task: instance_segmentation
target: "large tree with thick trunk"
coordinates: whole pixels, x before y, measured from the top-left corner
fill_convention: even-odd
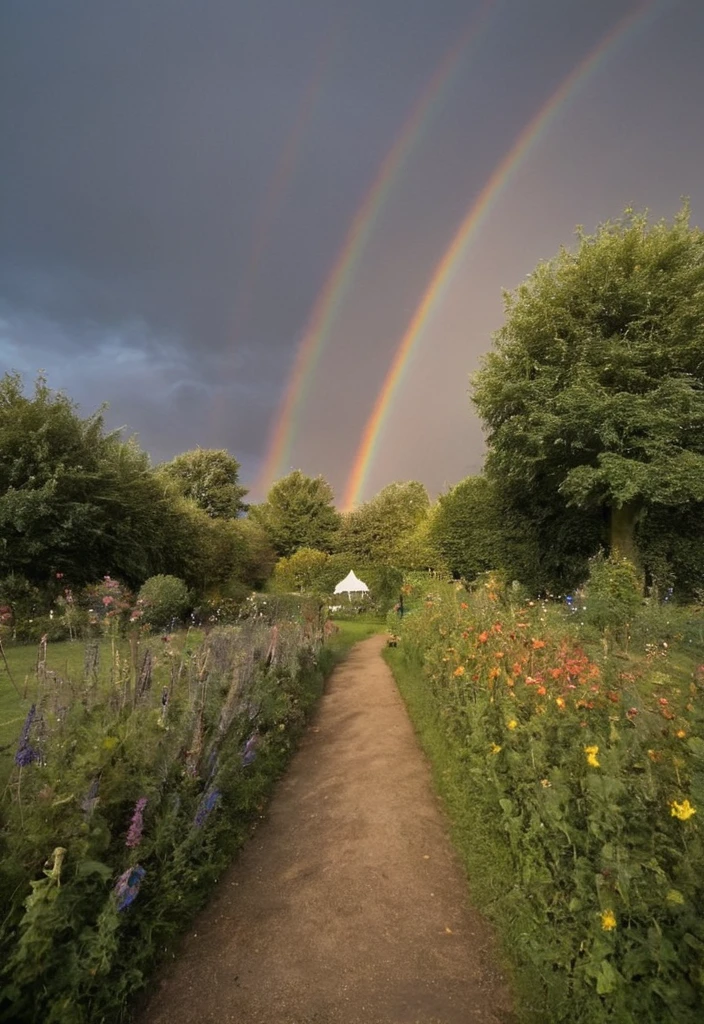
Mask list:
[[[487,471],[530,504],[565,503],[590,515],[602,512],[609,548],[637,561],[636,526],[648,512],[671,508],[679,513],[704,500],[704,232],[690,227],[686,205],[672,223],[649,223],[646,215],[627,210],[620,220],[603,224],[591,237],[578,230],[576,250],[562,249],[554,259],[539,266],[515,292],[505,297],[506,318],[481,369],[473,376],[473,400],[487,427]]]

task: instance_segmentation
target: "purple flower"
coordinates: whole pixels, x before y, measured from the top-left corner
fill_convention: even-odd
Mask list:
[[[28,713],[21,733],[15,758],[15,764],[21,767],[25,767],[29,765],[33,762],[39,760],[40,756],[39,752],[29,744],[29,738],[30,733],[36,714],[36,705],[33,704],[30,708]]]
[[[117,908],[119,912],[129,906],[134,900],[138,894],[141,883],[146,873],[145,869],[138,865],[134,867],[127,869],[119,878],[115,886],[114,891],[117,897]]]
[[[221,795],[220,791],[214,788],[207,793],[202,800],[196,813],[194,820],[195,827],[200,828],[205,822],[210,813],[217,803]]]
[[[136,803],[126,841],[126,847],[133,848],[139,845],[142,837],[143,825],[143,813],[148,801],[146,797],[140,797]]]
[[[243,766],[248,766],[256,759],[256,747],[259,737],[255,732],[247,741],[242,756],[242,762]]]

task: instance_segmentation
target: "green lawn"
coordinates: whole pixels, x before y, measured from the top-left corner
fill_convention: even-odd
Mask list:
[[[37,694],[37,669],[38,645],[17,645],[4,647],[14,686],[8,676],[5,666],[0,661],[0,786],[10,769],[17,740],[27,713]],[[354,619],[343,619],[335,621],[340,630],[325,642],[333,664],[343,658],[354,643],[384,630],[386,621],[383,617],[361,616]],[[49,643],[47,651],[47,668],[63,679],[79,682],[83,679],[86,646],[84,641]],[[131,658],[128,641],[119,641],[114,648],[109,640],[101,640],[99,678],[105,683],[109,682],[114,661],[118,657],[123,663]],[[155,655],[153,677],[154,685],[161,685],[167,682],[170,669],[169,660],[161,656],[163,642],[158,635],[140,643],[140,660],[148,644]],[[171,650],[181,650],[186,644],[195,646],[202,642],[203,632],[192,630],[175,634],[169,646]]]
[[[7,669],[0,658],[0,784],[8,771],[22,724],[31,705],[36,699],[38,686],[37,675],[38,645],[3,645],[13,682],[9,677]],[[47,671],[56,673],[61,679],[79,683],[83,681],[86,647],[85,641],[77,640],[52,643],[47,646]],[[109,639],[101,639],[99,650],[99,681],[108,683],[117,659],[123,664],[130,659],[129,643],[124,639],[113,645]],[[158,634],[140,642],[139,661],[149,645],[154,655],[153,681],[156,686],[167,682],[170,670],[168,660],[160,656],[163,642]],[[190,630],[173,635],[169,649],[179,651],[187,644],[195,646],[203,640],[202,631]]]

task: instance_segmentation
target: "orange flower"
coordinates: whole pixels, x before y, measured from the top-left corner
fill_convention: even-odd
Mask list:
[[[492,667],[489,672],[489,679],[492,680],[496,679],[500,674],[500,669],[497,667]]]
[[[494,655],[496,659],[501,659],[505,656],[503,651],[496,651]]]
[[[482,643],[486,643],[488,641],[489,637],[489,632],[485,631],[478,635],[478,642]]]
[[[540,639],[535,639],[535,637],[532,641],[532,649],[537,650],[545,647],[545,641]]]
[[[563,670],[560,668],[555,668],[548,670],[548,674],[555,680],[559,679],[563,675]]]
[[[686,737],[687,733],[684,729],[681,729],[676,732],[677,739],[678,738],[682,739]]]
[[[468,609],[468,604],[465,602],[461,602],[461,606],[460,604],[461,609],[466,610]]]
[[[522,667],[520,663],[517,662],[512,665],[512,675],[517,676],[522,673]]]
[[[542,685],[537,688],[537,691],[538,695],[542,696],[546,695],[546,687]]]
[[[464,666],[460,665],[455,669],[453,674],[455,677],[459,677],[465,674],[465,670]]]

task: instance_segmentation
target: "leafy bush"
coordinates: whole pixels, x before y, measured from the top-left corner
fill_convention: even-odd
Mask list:
[[[503,922],[512,959],[534,979],[530,1000],[534,1021],[603,1024],[640,1020],[644,1024],[692,1024],[700,1019],[704,996],[704,921],[699,910],[704,900],[704,838],[700,821],[704,806],[704,666],[691,659],[694,650],[701,660],[702,648],[688,647],[674,654],[667,645],[649,646],[626,660],[621,652],[606,656],[601,645],[585,649],[575,618],[544,602],[516,608],[491,584],[472,594],[446,587],[401,624],[402,652],[409,673],[422,673],[424,691],[452,762],[456,803],[482,825],[467,838],[474,848],[486,832],[500,876],[478,882],[491,892],[485,906]],[[631,570],[618,565],[604,592],[631,609]]]
[[[141,587],[138,596],[137,607],[144,622],[156,627],[168,626],[173,620],[181,620],[189,605],[189,593],[186,584],[179,578],[167,575],[158,575],[150,578]]]
[[[587,621],[600,630],[622,631],[633,619],[642,602],[642,582],[634,565],[627,559],[616,556],[604,557],[600,555],[592,560],[586,590]]]

